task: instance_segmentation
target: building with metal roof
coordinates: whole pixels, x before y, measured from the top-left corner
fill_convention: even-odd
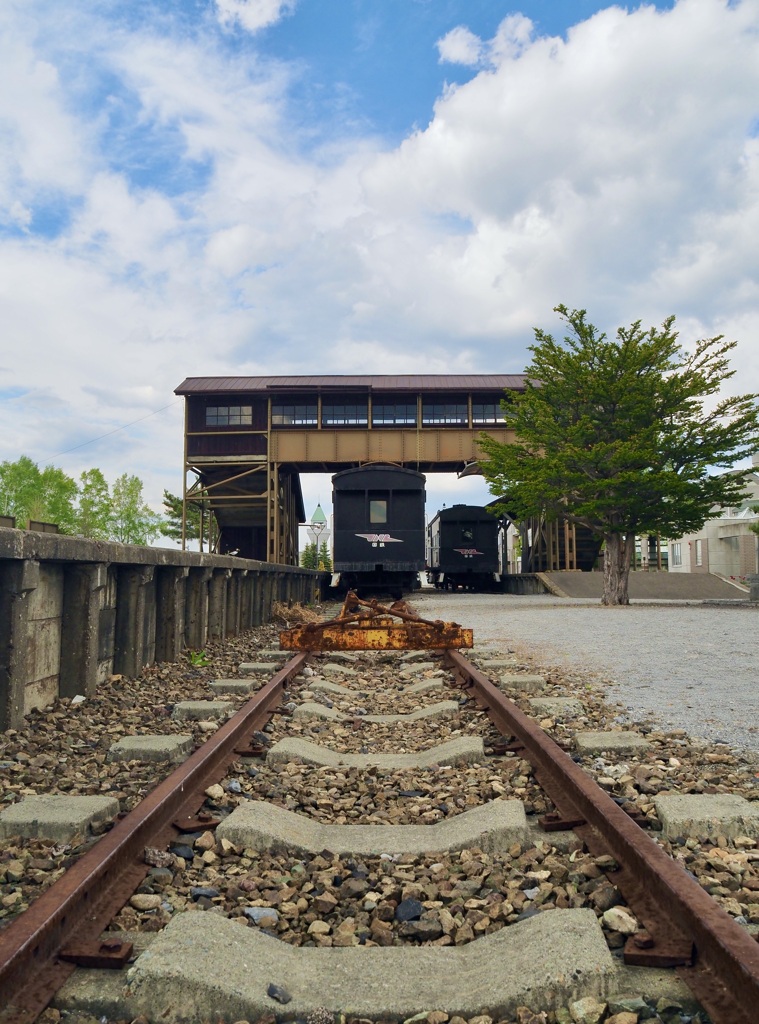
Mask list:
[[[513,438],[505,426],[500,402],[508,391],[522,391],[526,385],[524,374],[409,375],[326,375],[321,376],[189,377],[174,390],[185,397],[185,451],[184,458],[185,502],[202,502],[211,508],[216,526],[216,548],[221,551],[239,550],[241,556],[275,562],[296,563],[298,551],[298,524],[305,520],[299,477],[304,472],[333,473],[363,464],[385,462],[421,471],[462,473],[475,468],[480,455],[477,439],[482,430],[504,443]]]

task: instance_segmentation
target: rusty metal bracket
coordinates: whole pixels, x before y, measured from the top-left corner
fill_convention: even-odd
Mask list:
[[[115,939],[106,939],[102,941],[88,942],[67,947],[59,953],[59,958],[66,962],[85,968],[116,969],[121,969],[128,963],[133,951],[133,943]]]
[[[351,590],[347,595],[340,613],[335,619],[298,626],[280,633],[280,648],[289,650],[326,652],[344,650],[447,650],[473,647],[473,630],[463,628],[457,623],[421,619],[404,601],[397,601],[388,607],[381,605],[375,600],[368,602],[361,601]]]
[[[221,823],[221,819],[206,813],[200,813],[196,815],[188,815],[184,817],[176,819],[172,822],[173,827],[179,832],[184,834],[202,831],[213,830]]]

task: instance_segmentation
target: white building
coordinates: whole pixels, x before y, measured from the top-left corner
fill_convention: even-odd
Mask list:
[[[754,454],[753,461],[754,469],[747,481],[748,496],[738,506],[713,510],[713,518],[708,519],[700,530],[669,542],[669,571],[713,573],[735,579],[759,572],[759,536],[749,528],[759,523],[759,513],[752,510],[751,506],[759,506],[759,456]]]

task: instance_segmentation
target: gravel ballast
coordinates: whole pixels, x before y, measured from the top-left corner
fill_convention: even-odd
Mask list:
[[[422,618],[454,620],[473,629],[477,646],[491,644],[529,655],[536,667],[573,665],[597,672],[603,679],[609,697],[625,705],[631,719],[650,715],[666,728],[684,728],[690,735],[755,753],[759,761],[759,665],[757,642],[759,608],[750,606],[654,604],[632,604],[628,607],[606,608],[596,601],[533,596],[464,593],[445,594],[424,590],[414,595],[414,605]]]
[[[257,850],[206,831],[176,839],[169,850],[144,850],[151,872],[111,926],[116,930],[143,936],[157,932],[182,913],[219,915],[237,928],[260,932],[290,947],[354,947],[465,947],[551,910],[593,910],[615,961],[624,942],[626,909],[606,875],[614,863],[559,844],[557,834],[532,837],[495,853],[475,847],[458,851],[354,856],[330,851]],[[487,753],[477,762],[401,767],[280,763],[263,755],[234,761],[228,775],[206,791],[208,811],[223,818],[248,801],[265,801],[320,825],[371,825],[392,834],[395,825],[436,825],[494,800],[519,800],[531,818],[552,809],[523,758],[494,751],[497,734],[473,699],[453,686],[437,654],[409,678],[395,654],[355,656],[349,667],[316,657],[288,686],[281,710],[257,737],[267,750],[291,736],[354,756],[415,754],[481,736]],[[559,641],[548,658],[542,609],[557,617],[578,610],[617,621],[638,608],[613,610],[492,595],[415,595],[414,605],[422,617],[454,619],[475,629],[477,661],[491,651],[523,676],[540,671],[545,677],[544,697],[557,705],[539,714],[540,724],[569,750],[583,731],[632,729],[646,736],[645,749],[617,756],[576,753],[575,758],[619,802],[632,805],[648,822],[653,840],[689,870],[734,919],[753,932],[759,925],[759,844],[750,836],[699,835],[682,842],[663,835],[654,802],[663,793],[732,794],[756,800],[758,775],[744,754],[707,740],[691,739],[676,717],[667,732],[647,708],[644,720],[605,699],[618,697],[604,667],[583,657],[563,660]],[[220,726],[218,721],[175,721],[176,704],[210,697],[213,679],[234,677],[274,639],[275,629],[266,627],[207,649],[209,665],[200,669],[183,661],[146,670],[138,680],[113,677],[80,706],[66,701],[29,717],[29,727],[0,736],[0,754],[9,776],[0,806],[43,792],[107,794],[128,811],[172,766],[111,763],[107,751],[127,733],[191,733],[195,745]],[[0,930],[97,838],[92,834],[54,845],[11,838],[0,846]],[[677,1024],[706,1020],[702,1013],[639,1006],[635,1012],[612,1000],[597,1013],[604,1024],[636,1024],[645,1019]],[[453,716],[403,725],[371,719],[375,715],[409,712],[442,699],[457,702]],[[573,1024],[581,1018],[572,1006],[547,1013],[522,1007],[506,1024]],[[337,722],[291,716],[298,706],[312,700],[346,716]],[[420,1024],[466,1023],[440,1009],[419,1016]],[[412,680],[443,683],[442,693],[412,694]],[[510,696],[529,714],[532,694],[516,686]],[[514,639],[515,620],[521,620],[532,639]],[[741,609],[729,610],[750,629],[754,621]],[[498,1024],[484,1012],[467,1023]],[[322,689],[325,675],[345,690]],[[579,634],[568,630],[575,647],[582,646]],[[235,708],[246,698],[232,696]]]

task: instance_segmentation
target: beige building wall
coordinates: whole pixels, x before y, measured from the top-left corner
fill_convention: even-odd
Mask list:
[[[759,468],[748,481],[747,489],[750,495],[739,508],[727,509],[720,515],[708,520],[701,530],[669,542],[669,572],[699,572],[714,573],[728,577],[739,577],[759,572],[759,536],[751,531],[751,526],[759,524],[759,513],[751,512],[750,505],[759,505]]]

